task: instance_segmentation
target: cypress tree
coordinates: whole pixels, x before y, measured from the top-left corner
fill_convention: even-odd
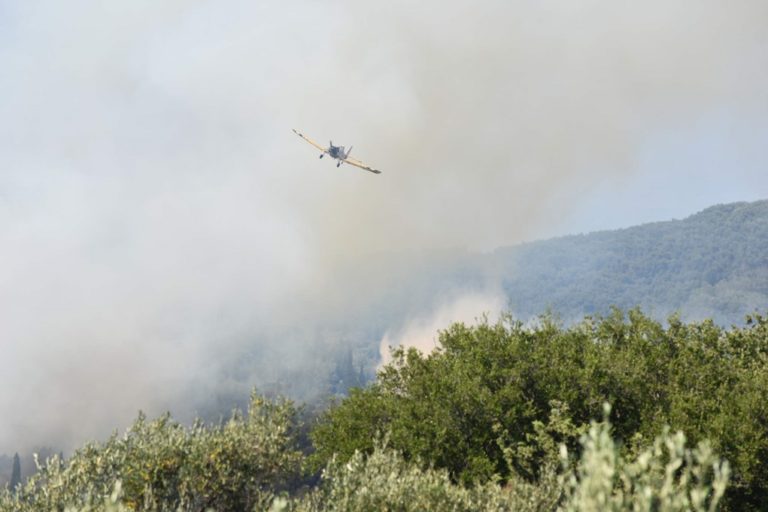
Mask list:
[[[13,461],[12,472],[10,482],[10,489],[15,490],[17,486],[21,484],[21,475],[20,458],[17,452],[14,456]]]

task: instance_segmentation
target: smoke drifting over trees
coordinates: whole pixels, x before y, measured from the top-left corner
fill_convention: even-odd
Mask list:
[[[67,447],[129,421],[140,407],[152,414],[170,407],[182,419],[220,397],[284,375],[310,375],[318,354],[366,334],[345,331],[347,304],[386,302],[348,272],[349,261],[375,254],[364,282],[387,288],[428,266],[389,262],[386,254],[456,247],[485,249],[533,238],[576,205],[580,195],[595,184],[633,173],[638,146],[659,129],[683,130],[714,111],[749,126],[768,115],[766,2],[646,2],[642,4],[483,1],[461,6],[441,3],[267,2],[226,1],[99,4],[83,1],[0,4],[0,241],[0,356],[8,385],[0,393],[0,430],[0,453],[47,442]],[[380,176],[332,167],[291,136],[291,126],[350,145],[386,172]],[[404,299],[387,314],[371,315],[372,332],[398,331],[441,291],[425,286],[415,295],[388,291],[386,296]],[[496,283],[479,281],[471,291],[493,289]]]

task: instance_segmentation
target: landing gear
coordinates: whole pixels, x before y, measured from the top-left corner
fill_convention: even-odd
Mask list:
[[[321,154],[319,157],[321,160],[324,156],[324,154]]]
[[[336,165],[337,169],[341,164],[341,162],[338,162]]]

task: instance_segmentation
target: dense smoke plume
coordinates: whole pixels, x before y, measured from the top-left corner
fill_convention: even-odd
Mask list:
[[[407,293],[388,294],[420,279],[407,263],[387,266],[387,255],[413,254],[444,248],[486,249],[531,238],[569,212],[587,189],[634,173],[637,148],[660,129],[684,131],[714,111],[749,120],[768,115],[768,3],[761,0],[734,2],[501,1],[457,2],[248,1],[0,2],[0,358],[4,383],[0,389],[0,454],[46,443],[66,448],[126,424],[141,407],[152,415],[167,408],[184,417],[229,391],[280,379],[280,374],[312,375],[312,364],[330,343],[360,343],[357,333],[344,330],[348,315],[358,315],[353,325],[378,324],[380,332],[403,332],[411,318],[442,302],[443,289],[425,290],[410,310]],[[290,132],[293,126],[320,140],[355,146],[353,155],[384,170],[381,176],[333,166]],[[362,307],[371,301],[384,306],[398,300],[389,316]],[[493,287],[492,278],[468,291],[481,294]]]

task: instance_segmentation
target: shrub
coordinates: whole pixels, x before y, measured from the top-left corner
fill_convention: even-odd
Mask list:
[[[539,477],[535,483],[512,477],[503,487],[492,481],[470,487],[452,482],[447,470],[421,466],[418,461],[406,462],[401,453],[378,442],[369,456],[358,450],[345,464],[335,459],[327,465],[320,488],[302,500],[277,502],[274,509],[298,512],[352,512],[378,510],[407,512],[429,510],[473,511],[477,510],[591,512],[617,511],[704,512],[716,510],[727,486],[729,471],[728,463],[719,461],[705,442],[694,449],[687,448],[683,433],[671,434],[667,429],[633,459],[628,461],[621,457],[617,446],[611,435],[611,425],[607,418],[608,406],[602,423],[593,422],[581,439],[581,457],[575,462],[570,459],[565,444],[559,445],[562,472],[556,473],[556,465],[548,464],[539,470]],[[552,441],[552,432],[563,426],[562,417],[554,417],[547,426],[539,425],[536,444]]]
[[[610,424],[606,420],[602,423],[592,423],[588,433],[582,437],[583,453],[576,469],[568,472],[563,480],[567,498],[561,509],[566,512],[638,511],[680,512],[688,511],[703,512],[716,510],[726,488],[730,472],[728,462],[722,462],[715,456],[707,443],[701,443],[694,449],[686,448],[686,440],[681,431],[672,435],[666,427],[663,434],[655,438],[652,446],[642,451],[633,461],[627,462],[622,458],[612,437]],[[567,449],[562,446],[564,464],[568,465]],[[606,417],[610,408],[606,405]]]
[[[535,483],[546,452],[530,440],[553,413],[553,404],[560,404],[570,425],[588,425],[590,420],[600,416],[603,402],[613,403],[610,419],[621,451],[628,453],[657,435],[665,424],[684,433],[693,445],[707,439],[715,451],[731,462],[732,480],[722,504],[725,510],[764,510],[768,497],[768,351],[768,318],[754,314],[743,328],[724,329],[708,321],[685,324],[673,316],[665,327],[634,309],[627,314],[615,309],[608,317],[587,319],[566,329],[545,316],[538,324],[524,325],[507,317],[492,325],[485,321],[474,327],[456,323],[440,333],[438,349],[428,355],[404,348],[393,350],[393,362],[383,368],[372,386],[352,391],[349,397],[329,409],[311,434],[316,451],[312,459],[319,468],[334,456],[344,462],[358,450],[371,454],[376,432],[389,432],[391,447],[401,452],[406,460],[421,460],[448,471],[452,481],[472,484],[519,478]],[[571,432],[554,432],[554,441],[566,443],[570,451],[579,451],[578,436]]]
[[[168,415],[149,422],[142,414],[122,438],[114,435],[103,444],[90,444],[77,451],[66,463],[55,456],[40,468],[39,472],[13,494],[7,490],[0,493],[0,512],[18,512],[63,509],[68,506],[97,510],[107,506],[119,510],[123,505],[131,510],[250,510],[256,507],[266,508],[275,493],[299,474],[301,454],[293,448],[292,422],[295,412],[291,402],[271,402],[253,393],[247,414],[236,412],[223,424],[208,426],[198,422],[188,428],[172,420]],[[113,499],[116,488],[121,500]]]
[[[560,494],[560,490],[554,470],[547,473],[536,486],[522,482],[516,487],[502,487],[493,482],[468,488],[452,482],[446,470],[429,468],[422,469],[417,462],[411,463],[405,461],[401,453],[378,443],[369,456],[358,451],[345,463],[332,460],[325,470],[320,488],[302,500],[284,504],[285,509],[300,512],[359,512],[375,510],[408,512],[412,511],[437,510],[463,511],[494,510],[537,511],[552,510]]]

